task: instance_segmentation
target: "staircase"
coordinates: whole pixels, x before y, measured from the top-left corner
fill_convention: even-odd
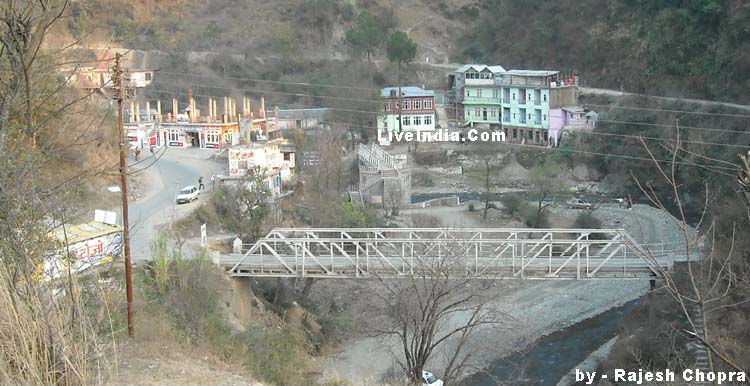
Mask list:
[[[396,167],[396,161],[393,156],[386,152],[383,148],[376,144],[366,145],[360,144],[358,148],[359,170],[359,183],[355,194],[353,196],[364,202],[365,196],[369,197],[368,190],[377,184],[386,180],[400,179],[401,190],[407,194],[410,192],[410,175],[408,170],[404,169],[400,169]],[[352,190],[350,192],[356,191]]]

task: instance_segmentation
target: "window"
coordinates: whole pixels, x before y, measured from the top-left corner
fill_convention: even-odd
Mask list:
[[[219,132],[213,131],[211,131],[206,133],[206,142],[211,143],[215,143],[219,142],[219,138],[220,138]]]
[[[421,108],[421,101],[419,99],[415,99],[413,102],[413,106],[414,110],[420,110]]]
[[[179,141],[179,131],[175,130],[170,130],[169,133],[169,140],[172,141]]]
[[[513,138],[516,139],[517,137],[518,131],[515,127],[513,130]]]
[[[499,97],[499,90],[497,89],[493,89],[493,99],[498,99]]]
[[[403,102],[403,106],[404,110],[410,110],[411,107],[411,103],[409,99],[405,99]]]
[[[148,72],[146,73],[145,74],[145,80],[147,81],[151,81],[152,79],[152,73]]]
[[[384,111],[390,111],[390,104],[391,103],[388,102],[384,103]]]
[[[548,132],[546,131],[544,131],[543,136],[545,142],[547,142],[549,140],[548,136]]]
[[[478,89],[477,92],[477,97],[480,97],[481,99],[482,95],[482,89]]]
[[[229,132],[224,133],[224,139],[227,144],[231,144],[232,140],[233,134],[231,131],[227,131]]]
[[[424,116],[424,124],[427,125],[432,125],[432,117],[428,115],[429,116]]]
[[[421,125],[421,116],[414,116],[413,119],[414,125],[417,126]]]
[[[470,91],[468,88],[466,91],[466,96],[468,97],[472,96],[470,95]]]
[[[402,119],[402,126],[409,126],[411,124],[410,121],[410,116],[403,116]]]
[[[490,116],[492,117],[496,117],[497,113],[497,110],[493,108],[491,108],[490,111]]]
[[[476,107],[475,110],[475,116],[477,117],[481,116],[481,111],[479,107]]]
[[[424,108],[427,109],[432,109],[433,107],[432,105],[433,103],[432,99],[425,99],[424,102]]]
[[[286,161],[291,161],[291,153],[283,153],[283,160]]]
[[[528,138],[529,140],[533,140],[533,130],[528,130]]]

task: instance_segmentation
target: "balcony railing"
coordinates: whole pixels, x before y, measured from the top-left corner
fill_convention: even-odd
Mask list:
[[[524,124],[526,124],[526,120],[524,119],[520,120],[519,119],[519,123]]]
[[[527,104],[526,103],[525,97],[524,99],[519,99],[518,104],[523,105]]]
[[[541,100],[534,100],[534,104],[537,105],[541,105]]]
[[[541,120],[535,120],[533,121],[534,125],[541,125]]]
[[[501,102],[500,98],[486,97],[482,97],[466,96],[463,100],[464,103],[491,104],[500,104]]]
[[[509,117],[504,117],[503,120],[504,123],[510,123],[510,121],[511,121]]]

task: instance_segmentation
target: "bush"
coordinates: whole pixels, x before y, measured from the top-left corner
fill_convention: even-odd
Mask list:
[[[507,212],[509,214],[514,216],[518,214],[518,213],[526,203],[520,195],[514,194],[509,194],[501,197],[500,201]]]
[[[549,221],[543,212],[540,214],[537,207],[531,204],[526,203],[521,209],[520,212],[521,218],[526,225],[530,227],[541,228],[545,228],[549,227]]]
[[[574,227],[584,229],[602,229],[602,222],[598,219],[589,211],[586,211],[579,214],[576,218],[574,225]],[[604,239],[607,237],[603,234],[599,233],[593,233],[589,235],[589,239],[598,240]]]

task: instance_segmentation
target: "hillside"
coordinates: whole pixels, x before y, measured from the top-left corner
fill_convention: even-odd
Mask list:
[[[515,0],[489,0],[478,2],[475,14],[479,20],[461,39],[459,56],[463,59],[480,59],[513,67],[552,68],[578,73],[587,85],[659,95],[703,98],[745,102],[750,101],[746,91],[750,85],[750,11],[750,4],[742,1],[720,0],[660,0],[656,1],[598,0],[571,1]]]

